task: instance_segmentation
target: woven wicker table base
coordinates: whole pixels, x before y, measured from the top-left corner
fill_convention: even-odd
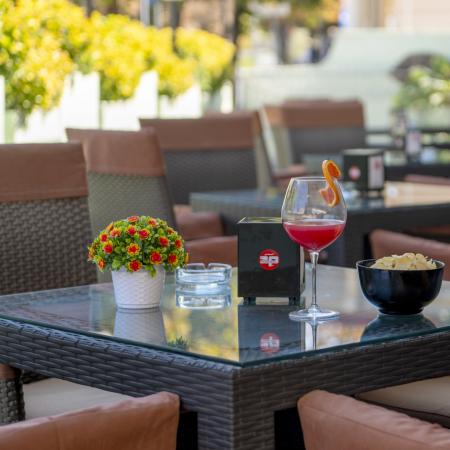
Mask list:
[[[450,333],[441,332],[378,344],[371,344],[317,354],[311,353],[299,358],[243,367],[126,344],[0,319],[0,360],[12,366],[71,381],[133,396],[141,396],[165,390],[180,394],[184,408],[198,413],[198,443],[201,450],[267,450],[276,448],[274,424],[274,412],[294,407],[298,398],[305,393],[314,389],[325,389],[333,392],[350,394],[411,381],[450,374]],[[21,392],[20,386],[14,380],[3,386],[7,392],[1,409],[3,423],[12,422],[14,403]],[[17,419],[24,417],[18,412]]]

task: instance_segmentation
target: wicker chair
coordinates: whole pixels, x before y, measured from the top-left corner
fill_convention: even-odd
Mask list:
[[[28,420],[20,424],[9,425],[0,428],[0,449],[5,450],[95,450],[103,449],[114,450],[175,450],[177,442],[177,429],[179,417],[179,398],[174,394],[163,392],[157,394],[136,399],[130,398],[114,404],[101,404],[85,409],[59,415]]]
[[[219,215],[211,213],[194,213],[184,210],[175,217],[165,174],[165,168],[156,135],[151,130],[131,131],[119,131],[67,129],[68,140],[83,142],[87,165],[89,190],[89,203],[92,225],[95,233],[115,219],[136,214],[144,214],[163,218],[176,227],[187,241],[186,246],[192,262],[223,262],[236,265],[237,257],[237,242],[234,236],[222,236],[223,230]],[[106,279],[103,275],[102,280]]]
[[[167,169],[168,182],[175,204],[189,204],[189,195],[193,192],[245,189],[257,188],[256,154],[256,138],[262,134],[256,113],[248,112],[238,112],[230,114],[214,114],[196,119],[140,119],[141,127],[154,129],[160,140]]]
[[[5,294],[65,287],[92,283],[96,281],[95,268],[87,262],[86,249],[91,239],[91,232],[87,199],[87,189],[84,160],[81,145],[72,144],[22,144],[0,145],[0,217],[3,222],[3,229],[0,238],[2,253],[0,260],[0,271],[2,275],[0,294]],[[22,419],[24,414],[23,406],[20,402],[23,382],[18,378],[19,372],[4,366],[0,366],[0,423],[7,423]],[[24,376],[26,382],[39,379],[26,372]]]
[[[292,177],[305,175],[309,171],[316,172],[320,171],[320,164],[322,159],[331,157],[339,159],[343,149],[366,147],[363,106],[359,101],[337,101],[325,99],[303,100],[287,101],[280,105],[266,105],[263,110],[275,140],[280,167],[275,170],[277,182],[283,186]]]
[[[0,286],[0,294],[57,288],[91,283],[95,281],[95,271],[86,260],[86,249],[91,239],[84,158],[80,144],[13,144],[0,146],[0,216],[4,222],[0,240],[3,255],[0,259],[0,270],[2,274],[2,282]],[[20,264],[12,263],[20,257]],[[64,245],[60,244],[63,237]]]

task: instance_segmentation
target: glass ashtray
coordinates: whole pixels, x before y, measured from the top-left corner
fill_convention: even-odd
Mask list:
[[[176,305],[180,308],[196,310],[215,309],[222,309],[231,306],[231,292],[229,287],[224,287],[221,292],[203,295],[195,294],[188,292],[177,290],[176,293]]]
[[[182,268],[178,268],[176,271],[176,290],[198,295],[205,295],[218,293],[229,287],[232,269],[230,265],[217,263],[210,263],[207,267],[201,263],[191,263]]]

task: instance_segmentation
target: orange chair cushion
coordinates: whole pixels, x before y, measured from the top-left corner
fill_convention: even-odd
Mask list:
[[[213,263],[223,263],[228,264],[234,267],[237,266],[237,236],[223,236],[221,237],[215,237],[204,239],[193,240],[185,243],[185,246],[189,254],[189,262],[196,263],[202,263],[206,264]]]
[[[120,402],[103,406],[99,406],[60,415],[30,420],[6,426],[0,427],[0,449],[7,450],[176,450],[176,435],[179,417],[179,398],[173,394],[162,392],[155,395],[127,400]]]
[[[381,407],[367,404],[349,397],[337,395],[322,391],[314,391],[299,399],[298,406],[305,442],[306,450],[448,450],[450,446],[450,431],[438,425],[422,421],[397,412],[391,411]]]
[[[376,230],[370,234],[370,240],[373,257],[378,259],[385,256],[389,256],[393,254],[402,254],[406,252],[422,253],[424,255],[443,262],[447,265],[444,270],[444,280],[450,280],[450,244],[423,238],[410,236],[385,230]]]
[[[184,209],[174,208],[175,218],[177,226],[177,230],[181,235],[185,241],[221,236],[223,235],[223,228],[220,215],[214,212],[194,212]]]

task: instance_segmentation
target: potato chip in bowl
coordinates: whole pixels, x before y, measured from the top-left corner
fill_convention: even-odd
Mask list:
[[[367,300],[379,309],[380,313],[397,315],[418,314],[426,306],[434,300],[440,291],[445,264],[441,261],[430,259],[422,254],[406,253],[405,254],[388,256],[377,260],[371,259],[358,261],[356,265],[362,291]]]
[[[405,253],[402,255],[397,255],[387,256],[376,260],[374,264],[370,266],[371,268],[393,270],[427,270],[436,269],[437,267],[435,262],[429,258],[419,253],[416,254],[412,253]]]

